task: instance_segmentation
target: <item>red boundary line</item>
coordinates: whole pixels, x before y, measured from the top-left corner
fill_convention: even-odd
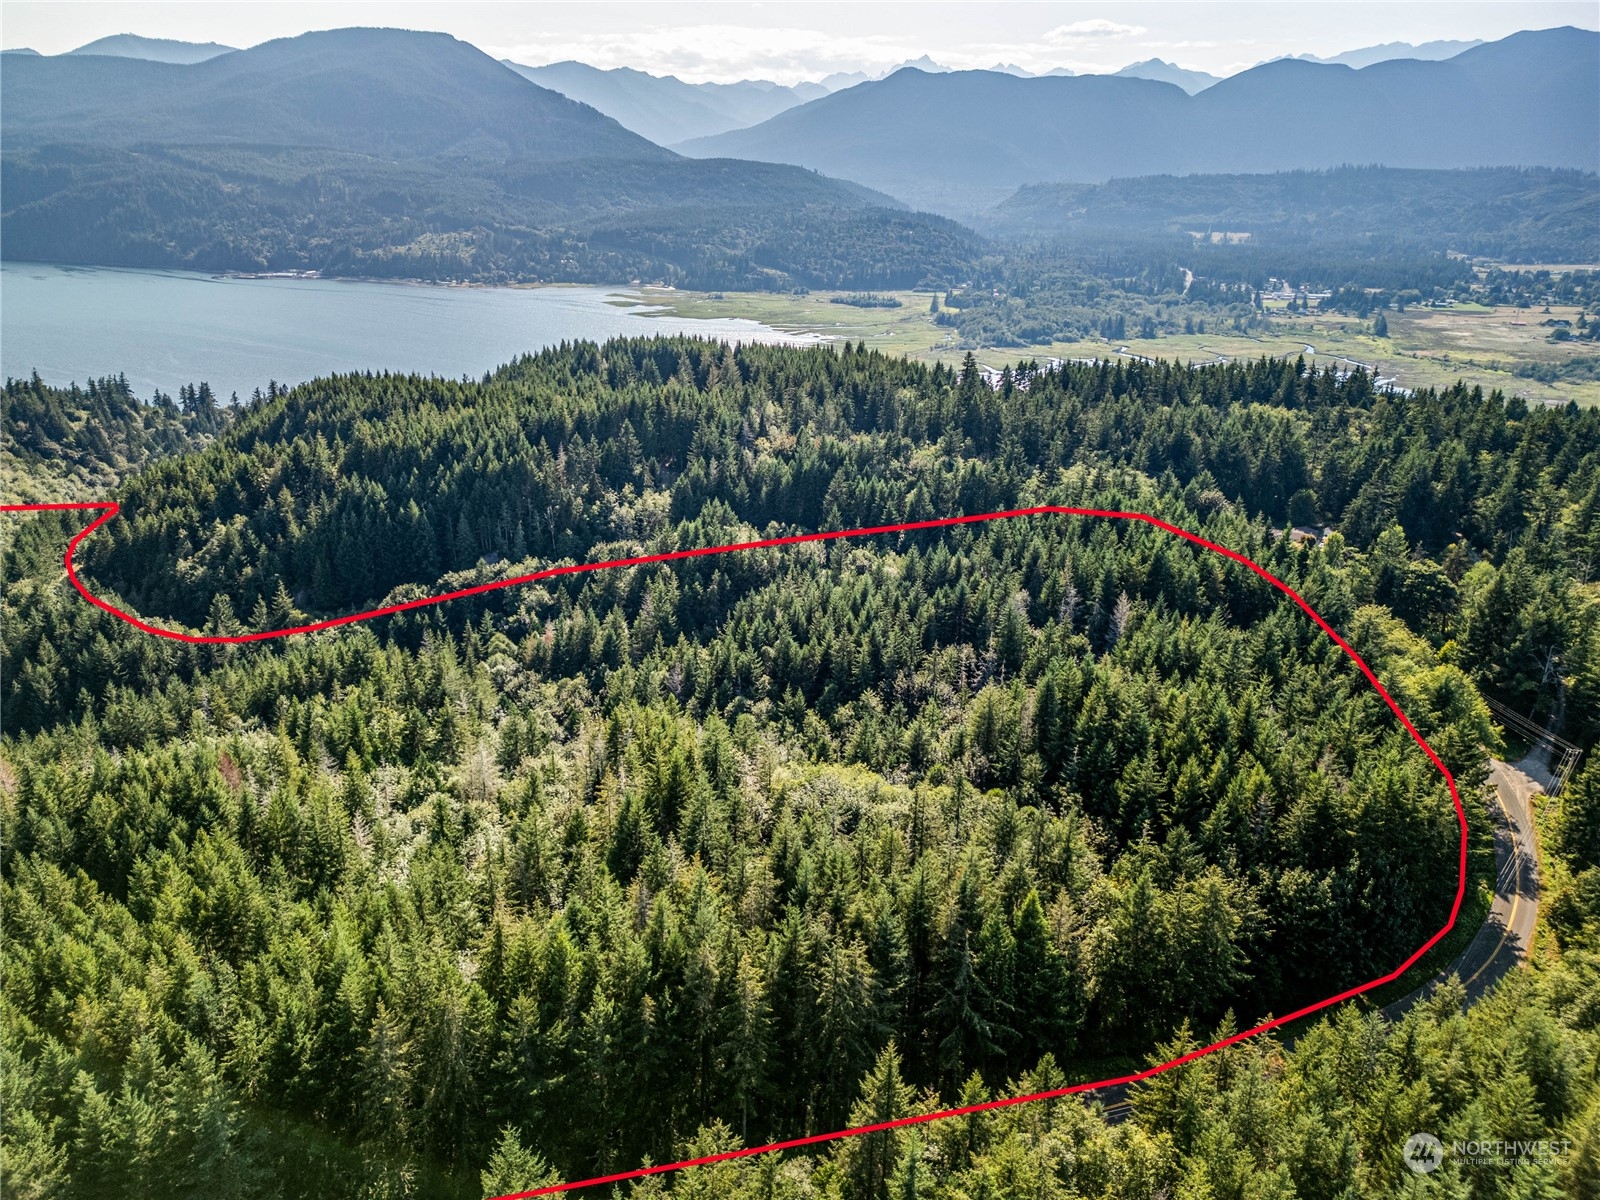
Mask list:
[[[287,629],[232,635],[198,635],[157,627],[93,595],[80,580],[72,558],[81,541],[121,510],[115,502],[0,506],[0,512],[99,510],[102,514],[70,540],[63,562],[72,584],[86,601],[148,634],[193,644],[250,643],[327,629],[558,576],[657,563],[748,550],[945,527],[1036,515],[1063,515],[1131,520],[1148,524],[1239,563],[1286,595],[1351,659],[1447,782],[1460,830],[1457,890],[1447,922],[1391,972],[1138,1073],[746,1148],[510,1194],[495,1200],[523,1200],[769,1153],[800,1148],[856,1136],[1139,1082],[1250,1038],[1334,1006],[1398,979],[1450,932],[1459,916],[1467,881],[1468,825],[1454,777],[1363,659],[1295,590],[1246,556],[1148,514],[1053,505],[838,531],[829,531],[550,568],[533,573]]]

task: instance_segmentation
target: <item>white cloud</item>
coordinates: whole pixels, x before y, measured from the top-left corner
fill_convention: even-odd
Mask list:
[[[1027,41],[969,41],[959,45],[927,45],[913,35],[850,35],[805,28],[760,28],[727,24],[640,27],[624,31],[574,32],[542,39],[482,47],[493,56],[532,66],[572,59],[603,69],[628,67],[658,75],[673,75],[692,83],[762,78],[785,84],[818,79],[835,72],[863,72],[873,77],[927,54],[942,65],[955,70],[987,69],[998,63],[1013,63],[1037,75],[1061,66],[1086,74],[1112,70],[1140,55],[1137,46],[1120,39],[1136,39],[1145,32],[1141,27],[1097,19],[1080,21]]]
[[[1044,34],[1044,40],[1053,45],[1071,45],[1083,42],[1138,36],[1147,32],[1144,27],[1124,24],[1102,18],[1094,18],[1074,22],[1055,27]]]
[[[744,78],[764,78],[787,84],[817,78],[836,71],[882,71],[927,52],[915,41],[885,36],[841,36],[814,29],[718,25],[643,27],[623,33],[587,33],[507,46],[484,47],[492,55],[533,66],[572,58],[603,69],[631,67],[655,74],[672,74],[689,82],[726,81]]]

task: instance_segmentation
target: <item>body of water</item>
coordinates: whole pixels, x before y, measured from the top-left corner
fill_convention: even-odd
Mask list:
[[[589,287],[483,288],[292,278],[232,278],[190,273],[0,263],[0,375],[23,378],[35,370],[51,385],[125,372],[136,395],[148,399],[156,388],[173,395],[182,384],[207,381],[225,401],[234,391],[243,399],[272,380],[286,384],[344,371],[384,369],[452,377],[478,376],[524,353],[570,340],[683,333],[728,340],[797,343],[816,340],[738,319],[698,320],[653,314],[630,289]]]

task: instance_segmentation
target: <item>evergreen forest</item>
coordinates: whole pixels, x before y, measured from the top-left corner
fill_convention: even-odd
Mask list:
[[[77,597],[60,561],[82,513],[5,517],[0,682],[1,1098],[7,1195],[477,1198],[1064,1086],[1154,1064],[1390,971],[1449,918],[1462,842],[1445,782],[1345,654],[1280,593],[1242,565],[1139,522],[1042,515],[560,576],[349,627],[248,645],[191,645],[142,634]],[[122,508],[77,554],[92,588],[160,625],[219,634],[271,629],[574,563],[1047,504],[1147,512],[1247,556],[1295,589],[1362,655],[1455,776],[1472,830],[1462,928],[1384,1003],[1438,971],[1483,919],[1492,882],[1489,758],[1520,754],[1492,717],[1491,699],[1591,748],[1600,724],[1600,410],[1538,408],[1464,386],[1403,396],[1301,362],[1022,364],[999,378],[842,347],[786,348],[662,338],[560,345],[471,381],[351,373],[222,405],[204,384],[142,405],[115,376],[68,390],[19,379],[5,385],[8,499],[41,495],[61,457]],[[1395,1020],[1365,998],[1140,1083],[1121,1114],[1072,1096],[748,1158],[580,1194],[765,1199],[1553,1197],[1600,1195],[1600,768],[1588,754],[1561,799],[1542,804],[1544,906],[1534,959],[1474,1005],[1454,980]],[[1419,1130],[1451,1142],[1551,1140],[1559,1151],[1409,1168],[1401,1148]]]

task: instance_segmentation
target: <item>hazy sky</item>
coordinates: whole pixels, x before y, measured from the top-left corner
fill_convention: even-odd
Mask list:
[[[601,67],[627,66],[698,81],[762,77],[788,83],[851,70],[879,71],[925,54],[952,68],[974,68],[1010,62],[1036,72],[1063,65],[1079,71],[1110,70],[1151,56],[1224,75],[1284,53],[1328,55],[1380,42],[1500,38],[1518,29],[1600,25],[1600,5],[1587,2],[1417,3],[1286,0],[1270,3],[805,3],[595,3],[147,3],[9,2],[0,3],[0,46],[60,53],[102,36],[121,32],[242,46],[312,30],[354,25],[380,25],[446,31],[494,55],[534,65],[572,57]]]

